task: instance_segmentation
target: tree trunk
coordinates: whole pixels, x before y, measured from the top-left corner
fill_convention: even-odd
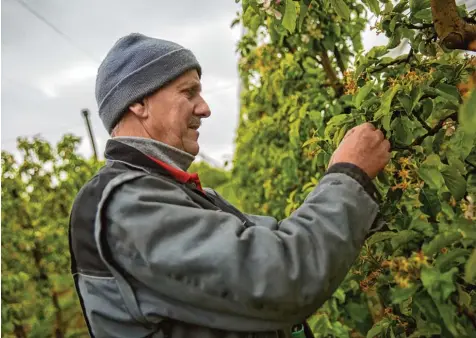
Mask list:
[[[15,324],[14,327],[14,333],[16,338],[27,338],[27,336],[24,328],[23,325],[19,325]]]
[[[64,336],[63,328],[62,311],[59,304],[57,293],[53,290],[49,290],[51,293],[52,302],[55,309],[55,338],[63,338]],[[43,281],[48,287],[52,287],[51,286],[48,275],[44,269],[41,265],[42,255],[39,248],[36,242],[33,251],[33,255],[35,262],[37,268],[39,273],[39,280]]]
[[[455,0],[431,0],[431,6],[435,30],[440,40],[442,45],[449,49],[458,49],[476,51],[476,25],[465,22],[458,14]]]
[[[62,310],[59,304],[58,296],[55,290],[52,293],[52,299],[55,310],[56,321],[55,336],[57,338],[63,338],[64,336],[64,332],[62,314]]]

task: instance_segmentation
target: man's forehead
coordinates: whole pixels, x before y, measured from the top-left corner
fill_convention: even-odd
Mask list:
[[[188,86],[200,86],[201,88],[201,83],[197,73],[193,74],[195,75],[191,75],[187,74],[187,76],[183,76],[179,78],[178,77],[177,86],[181,87]]]

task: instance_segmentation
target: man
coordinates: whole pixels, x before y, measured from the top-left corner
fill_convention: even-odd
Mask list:
[[[72,209],[70,225],[70,244],[74,279],[91,335],[97,337],[290,337],[291,332],[329,298],[344,278],[372,227],[378,210],[377,193],[371,181],[388,162],[390,143],[370,124],[359,125],[348,133],[333,156],[327,173],[301,206],[290,217],[279,222],[272,217],[243,214],[211,190],[202,188],[197,175],[186,173],[197,152],[200,120],[210,116],[210,110],[200,93],[201,67],[192,52],[172,42],[131,34],[119,40],[112,48],[99,68],[96,89],[100,117],[113,138],[107,142],[105,153],[107,164],[79,193]]]

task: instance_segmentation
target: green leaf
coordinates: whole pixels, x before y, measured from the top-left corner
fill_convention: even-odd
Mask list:
[[[372,81],[368,81],[364,86],[360,88],[355,97],[355,104],[356,108],[360,108],[361,106],[362,101],[364,100],[371,91],[374,86],[374,84]]]
[[[413,285],[411,286],[406,288],[402,288],[398,287],[391,289],[391,295],[392,303],[394,304],[398,304],[406,300],[414,295],[419,288],[419,285]]]
[[[442,174],[446,185],[454,197],[457,201],[461,200],[464,196],[466,192],[466,180],[454,166],[448,166],[442,170]]]
[[[400,16],[396,15],[392,18],[392,19],[389,25],[389,29],[392,34],[395,30],[397,22],[400,20]]]
[[[432,21],[432,12],[430,8],[426,8],[428,9],[423,9],[417,12],[412,16],[416,19],[418,19],[424,21]]]
[[[427,185],[431,188],[438,190],[444,185],[444,179],[440,171],[442,166],[439,156],[435,154],[432,154],[423,162],[417,172],[420,177],[424,180]]]
[[[384,46],[374,46],[376,47],[372,47],[366,56],[370,59],[374,59],[379,58],[387,53],[388,53],[388,49]]]
[[[397,232],[389,231],[384,231],[382,232],[378,232],[373,235],[367,240],[367,244],[370,246],[371,246],[379,242],[390,239],[394,237],[398,234]]]
[[[430,116],[433,110],[433,100],[429,99],[426,99],[422,101],[422,111],[421,118],[425,120]]]
[[[437,309],[435,305],[435,303],[428,293],[429,292],[418,292],[413,299],[413,301],[417,307],[425,316],[427,320],[432,322],[439,323],[440,319],[440,317]]]
[[[455,104],[459,104],[461,97],[458,90],[456,86],[450,85],[443,83],[441,83],[436,86],[436,92],[448,100],[454,102]]]
[[[472,300],[470,294],[464,291],[462,287],[458,285],[458,296],[459,300],[458,303],[466,307],[470,307],[471,306],[471,302]]]
[[[380,13],[380,9],[378,0],[365,0],[364,2],[374,14],[379,15]]]
[[[389,115],[390,111],[391,104],[394,97],[399,90],[400,89],[400,85],[398,84],[388,89],[383,95],[381,101],[381,105],[374,115],[374,119],[377,120],[387,115]]]
[[[474,174],[470,174],[468,175],[467,184],[467,190],[469,194],[476,194],[476,173]]]
[[[467,171],[464,162],[459,159],[458,157],[454,156],[454,154],[447,154],[447,159],[450,167],[454,167],[455,170],[459,171],[460,174],[465,175],[466,175]]]
[[[420,85],[415,87],[413,87],[411,91],[412,109],[416,106],[420,99],[423,95],[423,91]]]
[[[296,3],[292,0],[286,0],[286,4],[285,11],[282,21],[282,23],[283,27],[287,29],[290,33],[293,33],[296,27],[297,14],[295,4]]]
[[[341,114],[334,116],[328,121],[326,125],[327,127],[337,125],[341,125],[345,123],[349,123],[349,122],[353,121],[354,117],[352,115],[348,114]]]
[[[412,13],[416,13],[423,9],[429,8],[430,6],[430,0],[410,0],[410,9]]]
[[[254,18],[256,17],[260,18],[259,17],[252,7],[247,7],[247,9],[245,12],[243,16],[243,23],[245,26],[250,27]]]
[[[366,338],[373,338],[376,336],[381,337],[385,336],[383,334],[389,326],[390,326],[391,322],[388,318],[385,318],[380,321],[374,324],[372,328],[367,332]]]
[[[402,36],[402,27],[397,27],[394,31],[392,35],[390,36],[389,41],[386,46],[388,49],[392,49],[395,48],[400,45]]]
[[[441,271],[445,271],[454,266],[461,264],[460,262],[459,264],[460,259],[464,259],[464,257],[469,255],[470,251],[466,249],[460,248],[456,248],[444,254],[439,255],[435,261],[435,267]]]
[[[400,103],[408,114],[410,114],[412,111],[413,106],[412,104],[412,100],[410,96],[405,94],[400,94],[402,95],[398,95],[397,98]]]
[[[320,138],[318,137],[311,137],[313,138],[309,139],[303,143],[302,147],[304,148],[305,147],[309,145],[320,141]]]
[[[466,261],[465,272],[465,281],[470,284],[476,282],[476,248],[472,253],[467,262]]]
[[[301,31],[303,22],[305,18],[309,8],[308,4],[307,6],[304,1],[301,1],[300,4],[300,10],[299,14],[298,27],[299,31]]]
[[[342,18],[346,20],[349,20],[350,18],[350,10],[346,3],[342,0],[330,0],[330,2],[336,13]]]
[[[442,303],[435,302],[437,308],[443,321],[446,330],[450,332],[454,337],[461,337],[461,333],[458,329],[458,326],[461,327],[456,321],[457,309],[455,305],[441,302]]]
[[[333,36],[327,35],[329,36],[325,36],[324,39],[321,40],[322,44],[326,50],[333,50],[335,45],[335,40],[334,42]]]
[[[421,278],[423,285],[426,289],[437,305],[440,303],[444,303],[453,292],[456,291],[456,287],[454,283],[454,275],[458,272],[458,268],[454,268],[442,274],[438,269],[429,267],[423,267],[421,271]]]
[[[440,336],[441,338],[441,327],[438,325],[434,323],[425,323],[425,327],[419,328],[411,334],[408,338],[415,338]]]
[[[464,161],[468,156],[470,154],[473,147],[475,143],[476,139],[471,133],[466,131],[461,128],[457,128],[456,132],[453,135],[448,143],[447,152],[447,157],[454,157],[459,158]]]
[[[347,130],[347,129],[345,126],[341,128],[334,134],[333,143],[335,147],[336,148],[337,148],[344,137]]]
[[[341,288],[339,288],[334,292],[333,297],[334,297],[338,300],[340,304],[341,304],[345,303],[346,295],[343,289]]]
[[[436,218],[437,214],[441,211],[441,203],[438,197],[438,195],[434,190],[428,189],[422,189],[420,192],[419,196],[419,200],[423,205],[421,206],[421,210],[426,214],[434,218]]]
[[[393,8],[393,12],[398,13],[403,13],[408,7],[408,0],[400,0],[400,2]],[[390,3],[391,5],[391,2]]]
[[[418,175],[422,178],[429,187],[435,189],[439,189],[443,186],[444,182],[444,179],[441,173],[438,168],[425,166],[422,165],[418,171]]]
[[[411,230],[401,230],[391,240],[391,244],[393,249],[398,249],[401,245],[406,244],[407,244],[413,240],[419,238],[421,238],[421,234],[415,231]]]
[[[249,26],[252,32],[256,32],[258,29],[261,23],[261,17],[258,15],[254,15],[250,22]]]
[[[420,217],[417,217],[413,219],[409,228],[409,230],[414,230],[419,232],[423,234],[428,237],[433,236],[435,232],[435,231],[432,226],[425,217],[425,219],[420,219]],[[419,214],[420,213],[415,213],[415,215]]]
[[[466,99],[464,103],[460,108],[458,116],[458,120],[462,129],[468,134],[472,135],[476,134],[476,90],[473,90],[468,99]]]
[[[406,116],[402,116],[394,119],[391,124],[391,128],[394,132],[393,133],[395,139],[399,144],[406,145],[410,145],[414,138],[413,132],[417,125],[413,122]]]
[[[444,247],[451,245],[459,240],[463,237],[461,232],[457,231],[447,232],[438,234],[432,241],[428,243],[423,245],[422,249],[426,256],[431,256],[439,251]]]
[[[411,316],[412,314],[412,298],[410,298],[405,300],[404,300],[399,304],[400,312],[405,315],[407,316]]]

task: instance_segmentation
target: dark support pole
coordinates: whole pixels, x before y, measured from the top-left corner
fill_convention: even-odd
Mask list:
[[[83,109],[81,112],[85,121],[89,136],[90,140],[93,150],[94,157],[97,162],[98,159],[96,145],[93,133],[89,116],[89,110],[87,109]]]

